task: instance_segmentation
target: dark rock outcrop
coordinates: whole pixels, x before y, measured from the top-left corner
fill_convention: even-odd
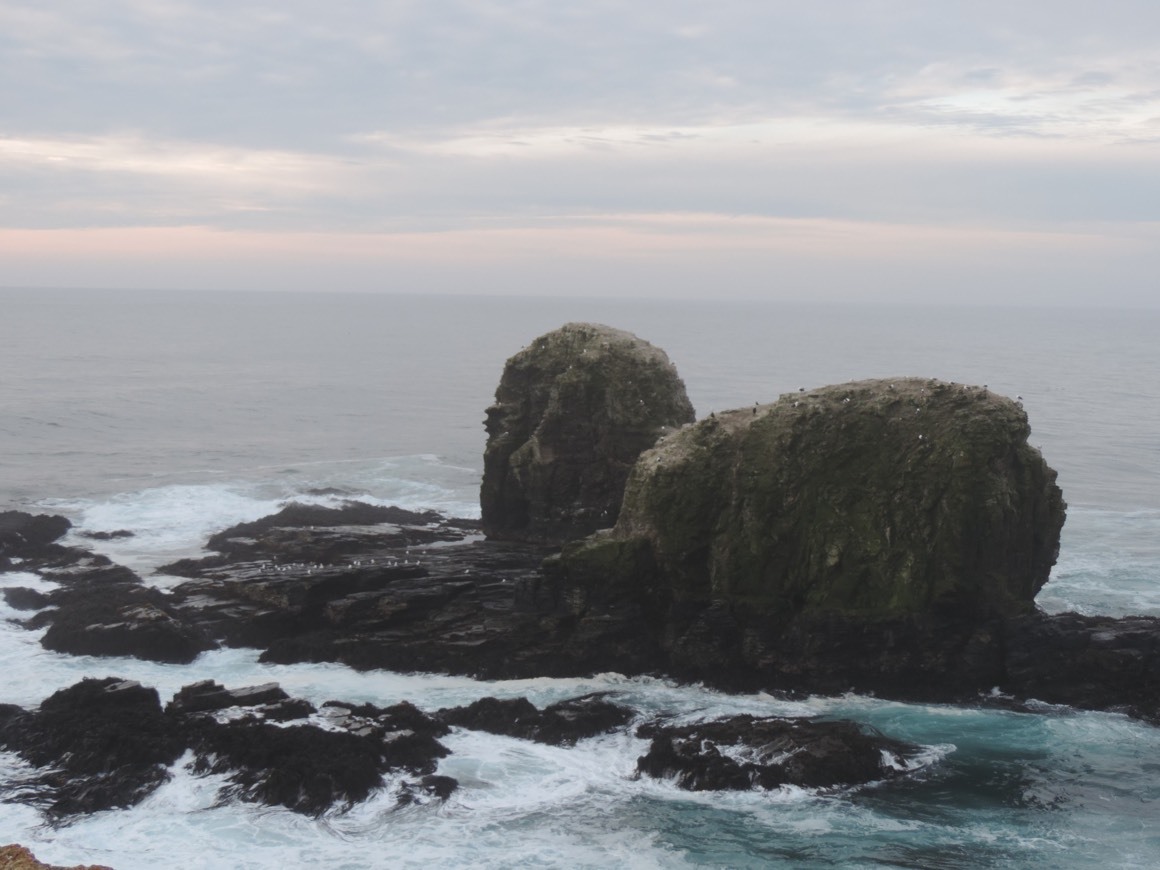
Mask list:
[[[383,774],[393,767],[381,741],[372,736],[330,731],[307,725],[276,726],[258,722],[247,722],[231,725],[207,722],[193,743],[198,756],[192,768],[195,773],[226,773],[230,784],[223,789],[222,797],[286,808],[309,815],[319,815],[335,807],[347,807],[364,800],[383,784]]]
[[[834,612],[798,613],[787,620],[745,600],[677,601],[658,606],[656,561],[646,540],[628,540],[622,547],[592,548],[609,562],[589,564],[591,583],[580,585],[553,560],[538,568],[545,550],[505,542],[475,541],[463,530],[460,541],[407,549],[394,546],[410,529],[297,529],[304,551],[314,550],[313,535],[350,534],[365,547],[360,558],[321,567],[307,563],[223,562],[215,557],[184,565],[190,581],[176,589],[169,602],[179,618],[203,634],[230,644],[260,647],[267,662],[338,661],[355,667],[457,673],[490,679],[582,676],[606,671],[664,674],[728,689],[815,693],[868,692],[906,700],[991,702],[990,693],[996,687],[1012,695],[1096,709],[1122,709],[1150,720],[1160,715],[1160,619],[1123,620],[1029,613],[1006,616],[940,611],[886,615]]]
[[[0,511],[0,572],[12,570],[19,564],[20,570],[35,570],[38,566],[60,562],[69,562],[78,555],[71,549],[56,542],[71,529],[71,522],[65,517],[54,515],[35,515],[20,511]]]
[[[1002,688],[1018,697],[1081,708],[1116,710],[1160,725],[1160,619],[1152,617],[1116,618],[1065,613],[1047,617],[1039,614],[1005,622],[1003,635],[1005,672]]]
[[[104,541],[124,539],[134,537],[135,533],[130,530],[121,529],[110,531],[88,531],[80,532],[80,537],[92,540]]]
[[[301,813],[319,815],[335,807],[348,807],[365,799],[383,784],[383,774],[395,767],[381,737],[341,731],[331,731],[308,725],[279,726],[257,721],[226,723],[204,720],[194,731],[192,742],[197,757],[192,766],[193,772],[226,774],[229,783],[223,790],[222,797],[275,806],[283,806]],[[421,770],[434,767],[434,759],[426,759]],[[404,740],[415,739],[409,735]]]
[[[45,649],[77,655],[128,656],[168,663],[189,663],[202,652],[216,647],[216,643],[177,614],[167,596],[158,590],[144,585],[132,571],[121,566],[75,564],[46,575],[62,585],[42,596],[51,609],[43,610],[28,621],[29,628],[48,627],[40,643]]]
[[[44,700],[36,712],[8,706],[0,712],[0,743],[44,772],[7,789],[13,793],[8,799],[22,799],[39,807],[51,820],[136,804],[169,778],[168,767],[184,752],[185,744],[172,721],[163,713],[156,690],[114,677],[100,680],[87,679]]]
[[[8,587],[3,590],[3,596],[7,604],[15,610],[38,610],[49,606],[49,600],[45,594],[33,589],[25,587]]]
[[[784,396],[776,403],[716,415],[669,436],[640,458],[628,483],[617,528],[565,549],[559,567],[563,572],[589,576],[589,584],[648,585],[658,608],[727,601],[764,612],[771,621],[838,614],[873,619],[922,614],[968,616],[978,619],[1029,612],[1056,559],[1065,506],[1052,469],[1027,442],[1030,430],[1025,413],[1016,403],[982,389],[919,379],[856,382]],[[641,560],[651,561],[652,579],[641,574]]]
[[[507,362],[485,425],[488,433],[481,493],[483,529],[490,538],[558,544],[612,525],[616,520],[627,475],[640,453],[653,445],[663,430],[691,422],[695,415],[677,371],[663,351],[628,333],[601,325],[572,323],[538,338]]]
[[[921,747],[895,740],[852,722],[805,719],[762,718],[744,715],[727,719],[677,726],[649,722],[637,729],[638,736],[652,739],[648,752],[638,760],[637,771],[655,778],[672,779],[680,788],[691,791],[773,789],[788,785],[812,788],[832,788],[862,785],[899,776],[922,765],[914,761]]]
[[[38,806],[53,822],[101,810],[134,806],[170,778],[169,767],[188,750],[193,750],[189,768],[197,774],[219,773],[227,779],[219,797],[279,806],[314,815],[362,801],[384,785],[384,774],[397,771],[422,777],[417,783],[402,783],[398,796],[400,804],[447,798],[457,785],[453,778],[433,775],[438,760],[450,753],[437,739],[448,732],[447,725],[404,702],[387,708],[329,702],[322,711],[328,727],[301,721],[283,727],[271,723],[304,718],[316,712],[312,704],[288,697],[275,685],[229,690],[207,681],[184,687],[163,712],[156,691],[118,678],[86,679],[47,698],[36,711],[0,705],[0,747],[13,751],[40,770],[19,780],[0,784],[4,799]],[[211,712],[229,707],[243,710],[219,721]]]
[[[80,814],[136,805],[170,778],[170,767],[188,751],[187,769],[198,775],[215,774],[225,778],[217,798],[278,806],[314,816],[352,806],[384,788],[388,772],[396,774],[396,805],[404,806],[446,799],[459,787],[454,778],[436,773],[437,763],[451,753],[440,741],[455,725],[555,745],[573,745],[577,740],[624,729],[637,713],[596,693],[562,701],[539,710],[523,698],[506,701],[490,698],[430,715],[404,701],[387,707],[328,700],[319,711],[304,700],[288,698],[276,684],[232,690],[206,680],[183,687],[162,711],[156,690],[112,677],[86,680],[53,694],[34,711],[0,704],[0,748],[16,752],[38,771],[0,784],[2,799],[36,805],[56,824]],[[639,729],[638,736],[652,738],[652,748],[639,764],[641,772],[660,777],[676,777],[682,787],[693,789],[861,785],[916,768],[909,761],[918,748],[870,732],[852,723],[739,718],[679,727],[654,722]]]
[[[133,574],[103,559],[54,542],[68,520],[4,514],[0,540],[25,549],[20,565],[62,586],[42,596],[15,588],[4,593],[13,606],[55,605],[25,622],[48,630],[43,644],[64,651],[185,661],[217,643],[261,648],[265,662],[336,661],[358,668],[459,673],[490,679],[587,675],[604,671],[663,674],[727,689],[817,693],[872,692],[898,699],[1000,703],[1003,694],[1160,719],[1160,620],[1044,616],[1032,603],[1055,561],[1065,507],[1053,472],[1028,442],[1029,424],[1020,406],[987,390],[929,380],[864,381],[786,395],[774,404],[721,413],[655,439],[666,424],[692,415],[679,380],[664,354],[624,333],[575,323],[544,337],[510,361],[491,411],[483,490],[485,541],[477,523],[350,502],[339,509],[291,504],[276,515],[219,532],[209,543],[219,554],[162,567],[190,580],[168,594],[144,587]],[[537,739],[547,713],[515,702],[480,703],[478,726]],[[616,516],[614,508],[592,506],[625,485],[616,527],[567,544],[559,555],[529,540],[557,541]],[[626,485],[607,483],[638,456]],[[280,715],[291,718],[301,709],[284,699]]]
[[[340,547],[316,548],[309,554],[303,554],[301,537],[296,535],[286,541],[284,533],[287,529],[336,529],[352,526],[375,526],[381,524],[405,525],[418,529],[426,525],[447,522],[443,517],[431,511],[415,512],[392,506],[378,506],[350,500],[338,508],[297,503],[290,503],[276,513],[252,522],[242,523],[216,533],[207,540],[206,548],[237,558],[258,553],[270,558],[277,558],[279,551],[289,546],[297,557],[310,556],[312,561],[328,562],[345,554]],[[438,534],[432,534],[429,540],[438,540]],[[325,538],[318,536],[315,543],[321,543]]]
[[[458,789],[458,781],[452,777],[442,775],[430,774],[422,777],[416,783],[406,782],[402,783],[400,787],[397,802],[398,807],[426,803],[433,799],[445,801]]]
[[[502,700],[491,697],[481,699],[467,706],[439,711],[436,717],[448,724],[555,745],[573,745],[577,740],[613,731],[626,725],[635,716],[632,710],[607,700],[606,693],[595,693],[557,703],[540,710],[525,698]]]
[[[874,691],[901,698],[958,699],[1007,681],[1003,622],[1035,613],[1033,601],[1056,558],[1065,508],[1054,474],[1028,441],[1028,420],[1018,404],[979,388],[914,379],[851,383],[784,396],[775,404],[722,413],[665,437],[634,466],[617,527],[569,545],[543,567],[564,606],[579,615],[596,610],[619,612],[632,605],[651,617],[646,625],[662,648],[668,674],[740,688],[761,686],[813,692]]]
[[[19,511],[10,510],[0,512],[0,556],[25,556],[32,555],[65,535],[71,527],[70,521],[63,517],[52,515],[34,515]]]
[[[112,870],[104,865],[78,865],[68,868],[57,865],[50,865],[38,861],[30,850],[18,844],[8,844],[0,848],[0,870]]]
[[[277,704],[289,699],[287,693],[276,683],[271,683],[231,690],[211,680],[205,680],[182,687],[166,707],[167,712],[180,713],[208,712],[238,706],[247,706]]]

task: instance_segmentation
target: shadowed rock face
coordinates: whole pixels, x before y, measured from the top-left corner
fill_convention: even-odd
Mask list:
[[[675,368],[663,351],[628,333],[601,325],[572,323],[543,336],[508,360],[485,424],[488,435],[481,492],[483,530],[492,538],[540,543],[562,543],[615,524],[626,480],[633,463],[666,429],[694,421],[694,412]]]
[[[563,571],[597,584],[637,582],[651,570],[654,600],[680,605],[728,600],[781,620],[834,615],[880,618],[937,614],[979,618],[1029,612],[1057,556],[1065,506],[1053,471],[1027,442],[1030,430],[1025,413],[1015,402],[981,389],[922,379],[860,381],[786,396],[772,404],[718,414],[666,437],[633,468],[616,530],[564,549]]]

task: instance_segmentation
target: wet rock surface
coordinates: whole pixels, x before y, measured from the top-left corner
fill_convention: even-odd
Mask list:
[[[429,714],[404,701],[388,707],[328,700],[320,708],[289,696],[275,684],[231,689],[206,680],[183,687],[163,709],[156,690],[132,681],[111,677],[84,680],[45,699],[36,710],[0,705],[0,747],[15,752],[35,769],[17,780],[0,784],[2,799],[37,806],[52,823],[65,823],[78,815],[136,805],[169,780],[178,762],[195,775],[221,775],[218,803],[235,800],[285,808],[313,816],[344,810],[390,787],[398,807],[446,800],[459,788],[456,779],[436,772],[439,761],[452,753],[440,740],[459,727],[560,746],[628,728],[639,715],[600,692],[537,708],[525,698],[487,699]],[[673,780],[691,790],[852,786],[875,782],[919,767],[908,762],[920,749],[849,723],[740,717],[679,727],[657,721],[640,726],[635,734],[652,742],[638,766],[640,773]]]
[[[35,515],[20,511],[9,510],[0,512],[0,571],[16,570],[18,566],[34,570],[40,566],[49,565],[63,558],[66,562],[74,558],[70,549],[55,543],[71,529],[71,523],[67,518],[53,515]]]
[[[617,730],[624,726],[636,716],[632,710],[608,700],[605,693],[595,693],[553,704],[540,711],[525,698],[502,700],[491,697],[481,699],[467,706],[438,711],[438,718],[448,724],[555,745],[573,745],[577,740]]]
[[[663,431],[694,421],[694,413],[676,369],[662,350],[624,331],[597,324],[571,323],[540,337],[507,361],[485,424],[488,433],[480,498],[483,527],[490,538],[558,544],[615,524],[629,471],[643,450],[652,446]]]
[[[473,524],[421,514],[422,524],[324,525],[288,527],[284,516],[245,536],[232,529],[222,545],[244,538],[244,556],[216,554],[161,569],[188,579],[167,593],[144,585],[136,575],[84,550],[60,547],[18,566],[61,584],[48,594],[9,588],[5,597],[27,606],[51,604],[23,621],[28,628],[46,627],[45,647],[165,661],[187,661],[218,644],[258,648],[267,663],[340,662],[356,668],[451,673],[490,679],[587,676],[595,673],[660,674],[730,690],[828,694],[855,691],[914,701],[993,703],[994,689],[1011,698],[1121,711],[1160,722],[1160,619],[1028,614],[982,618],[972,613],[924,613],[872,617],[862,614],[822,613],[781,621],[743,600],[683,601],[661,609],[648,583],[621,583],[626,575],[646,578],[653,569],[652,552],[636,543],[617,549],[596,582],[579,583],[554,567],[553,549],[481,539]],[[323,552],[340,553],[329,562],[316,561]]]
[[[5,785],[6,800],[19,800],[39,807],[50,820],[136,804],[169,778],[168,769],[184,752],[184,742],[174,724],[162,711],[156,690],[114,677],[101,680],[85,680],[45,699],[38,710],[28,711],[9,705],[0,710],[0,746],[15,752],[40,771],[22,781]]]
[[[1088,709],[1115,710],[1160,725],[1160,619],[1145,617],[1117,618],[1066,613],[1050,617],[1029,617],[1004,624],[1005,676],[1002,688],[1018,697]]]
[[[113,656],[125,655],[159,662],[186,663],[193,661],[200,653],[216,646],[215,642],[177,614],[168,596],[156,589],[144,585],[136,574],[121,566],[81,562],[42,574],[61,585],[43,596],[47,608],[27,621],[28,628],[48,627],[40,643],[47,649],[75,655]]]
[[[451,777],[433,777],[437,762],[449,752],[437,739],[448,732],[447,725],[406,703],[387,708],[329,702],[321,711],[271,685],[228,690],[208,681],[184,687],[163,711],[156,690],[114,677],[87,680],[49,696],[35,711],[7,705],[0,707],[0,746],[17,753],[37,771],[0,787],[5,799],[39,807],[50,821],[61,822],[80,814],[136,805],[169,779],[171,766],[188,751],[192,756],[187,767],[195,774],[221,774],[227,780],[218,797],[287,808],[313,816],[362,801],[384,786],[384,774],[398,772],[420,776],[419,782],[400,785],[399,800],[409,803],[420,802],[423,795],[445,799],[456,787]],[[213,711],[229,713],[216,719]]]
[[[556,612],[551,593],[542,586],[539,564],[552,550],[535,546],[481,540],[472,523],[425,516],[421,525],[382,523],[366,526],[269,527],[256,537],[245,537],[245,554],[241,561],[222,555],[168,565],[160,571],[190,578],[172,591],[169,601],[190,626],[228,645],[261,647],[263,661],[278,663],[338,661],[359,669],[383,668],[401,671],[443,671],[489,678],[560,676],[614,669],[623,662],[647,658],[650,640],[634,627],[596,615],[591,619]],[[228,547],[241,536],[235,530],[214,540]]]
[[[895,777],[924,765],[916,760],[923,748],[887,737],[853,722],[806,719],[762,718],[744,715],[721,720],[676,726],[655,722],[642,725],[635,733],[652,741],[648,752],[638,760],[638,772],[655,778],[672,779],[680,788],[691,791],[773,789],[788,785],[825,789],[859,785]]]
[[[33,515],[23,511],[0,511],[0,557],[8,556],[27,557],[35,556],[67,533],[71,527],[71,522],[64,517],[53,515]]]

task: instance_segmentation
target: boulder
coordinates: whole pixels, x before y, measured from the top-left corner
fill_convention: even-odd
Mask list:
[[[171,778],[171,766],[190,750],[193,756],[185,766],[196,775],[217,774],[224,778],[218,802],[234,798],[316,815],[362,802],[385,785],[384,773],[397,772],[423,777],[416,783],[402,783],[397,796],[400,804],[447,798],[457,786],[454,778],[434,775],[437,761],[450,753],[437,739],[448,732],[448,726],[405,702],[386,708],[328,702],[320,713],[324,723],[305,721],[282,727],[271,723],[308,717],[319,711],[303,699],[290,699],[273,684],[229,691],[207,680],[184,687],[163,712],[156,690],[132,681],[113,677],[85,680],[53,694],[32,711],[0,703],[0,748],[14,752],[38,770],[0,779],[0,801],[24,803],[39,808],[53,822],[106,809],[134,806]],[[217,719],[211,710],[245,705],[246,713]]]
[[[638,759],[638,773],[671,780],[680,788],[691,791],[771,789],[787,786],[827,789],[869,784],[910,772],[922,766],[922,747],[887,737],[855,722],[808,719],[763,718],[741,715],[725,719],[678,726],[655,722],[640,726],[636,736],[652,740],[648,752]]]
[[[38,610],[47,607],[50,602],[45,594],[27,587],[9,587],[2,590],[2,594],[6,603],[15,610]]]
[[[636,459],[667,429],[694,421],[694,412],[677,371],[663,351],[629,333],[601,325],[570,323],[533,341],[531,345],[508,360],[485,423],[488,435],[481,492],[483,530],[491,538],[539,543],[559,544],[613,525],[617,519],[625,482]]]
[[[212,680],[203,680],[182,687],[166,707],[167,712],[180,713],[188,713],[214,711],[234,707],[247,707],[279,703],[289,699],[287,693],[276,683],[270,683],[238,689],[229,689]]]
[[[162,591],[143,585],[139,577],[127,568],[115,566],[74,566],[69,570],[48,575],[62,585],[43,596],[51,608],[43,610],[27,622],[30,628],[48,627],[40,642],[45,649],[77,655],[110,656],[129,656],[166,663],[190,663],[202,652],[216,647],[215,643],[181,618]]]
[[[981,388],[915,378],[862,381],[785,395],[772,404],[720,413],[668,436],[640,458],[628,482],[616,529],[568,546],[551,570],[577,588],[573,598],[608,597],[611,590],[648,596],[659,608],[700,608],[723,602],[769,622],[842,617],[864,621],[919,616],[979,621],[1029,612],[1057,557],[1065,506],[1054,472],[1028,440],[1031,427],[1020,404]]]
[[[50,819],[136,805],[170,777],[168,769],[185,748],[170,719],[163,714],[156,690],[112,676],[102,680],[86,679],[45,699],[36,712],[7,707],[0,723],[0,745],[44,771],[5,789],[7,800],[24,800],[41,808]]]
[[[20,511],[0,511],[0,554],[11,556],[34,555],[66,534],[71,527],[70,521],[63,517],[54,515],[34,515]]]
[[[540,710],[524,697],[504,700],[488,697],[478,700],[467,706],[439,711],[436,717],[447,724],[554,745],[574,745],[577,740],[611,732],[627,724],[633,717],[633,711],[606,699],[605,694],[598,692],[556,703]]]

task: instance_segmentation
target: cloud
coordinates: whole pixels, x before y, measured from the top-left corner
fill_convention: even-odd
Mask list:
[[[984,229],[1007,241],[971,249],[998,264],[1003,248],[1031,252],[1031,236],[1058,240],[1098,223],[1134,250],[1136,227],[1160,220],[1160,61],[1154,52],[1160,5],[1142,0],[1003,0],[935,4],[916,0],[842,0],[813,4],[773,0],[560,3],[555,0],[358,0],[325,6],[306,0],[110,0],[6,1],[0,5],[0,81],[20,83],[0,90],[0,228],[143,232],[150,227],[204,227],[204,251],[262,272],[230,246],[239,239],[291,238],[320,252],[342,235],[359,251],[362,239],[407,240],[435,271],[447,270],[431,237],[473,252],[468,238],[498,244],[510,266],[522,249],[593,250],[596,238],[622,253],[633,246],[700,268],[660,242],[677,236],[723,270],[728,249],[759,271],[774,260],[827,272],[821,249],[848,266],[842,245],[912,238],[964,268],[943,232],[977,240]],[[700,225],[691,235],[648,220],[661,213]],[[785,221],[775,233],[747,229],[749,221]],[[255,241],[247,252],[293,257]],[[138,246],[160,245],[167,236],[146,235]],[[175,281],[198,273],[174,266]],[[43,281],[64,277],[44,264]],[[800,257],[785,249],[783,238],[802,248]]]
[[[0,231],[0,254],[13,284],[67,285],[79,269],[90,285],[160,290],[181,288],[375,291],[604,296],[758,298],[842,301],[927,302],[943,298],[980,304],[1086,304],[1156,305],[1151,277],[1160,266],[1160,223],[1136,226],[1128,237],[1119,226],[1091,225],[1066,233],[943,228],[844,221],[741,218],[724,215],[643,214],[546,219],[537,227],[495,227],[432,232],[362,233],[224,232],[204,227]],[[1094,280],[1105,290],[1095,299],[1088,291]]]

